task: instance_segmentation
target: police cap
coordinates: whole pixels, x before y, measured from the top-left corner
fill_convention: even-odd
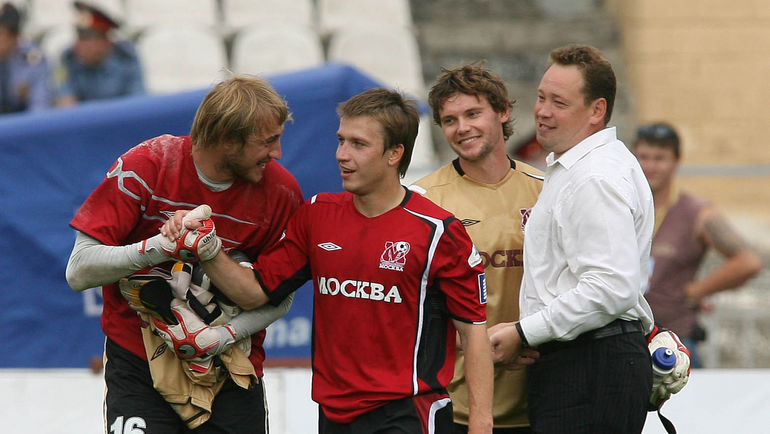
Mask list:
[[[94,31],[102,33],[106,33],[115,28],[119,27],[119,23],[100,8],[88,2],[80,1],[75,1],[74,4],[78,14],[77,21],[77,26],[78,30],[90,31]]]

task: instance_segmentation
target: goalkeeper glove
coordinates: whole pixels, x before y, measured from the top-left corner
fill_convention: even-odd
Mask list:
[[[221,353],[231,346],[237,339],[235,330],[229,325],[210,326],[203,322],[199,316],[182,300],[174,299],[171,305],[171,310],[178,324],[168,324],[153,317],[153,323],[155,327],[154,333],[162,338],[175,352],[182,360],[199,360]]]
[[[678,392],[687,384],[690,373],[690,354],[688,349],[683,345],[678,337],[673,331],[656,326],[648,337],[648,348],[651,354],[661,347],[671,349],[676,357],[676,362],[671,372],[664,376],[654,379],[650,399],[650,404],[657,409],[674,394]]]
[[[210,218],[212,209],[207,205],[200,205],[185,215],[180,236],[177,240],[173,241],[161,234],[156,235],[140,242],[136,243],[137,251],[141,258],[146,255],[149,259],[149,265],[165,262],[170,257],[185,262],[207,261],[213,259],[222,247],[221,239],[216,234],[214,223]],[[185,227],[184,223],[191,220],[200,220],[202,226],[194,230],[190,230]],[[137,262],[142,260],[137,258]]]
[[[165,270],[154,267],[145,274],[137,273],[121,279],[118,283],[121,294],[128,302],[130,307],[136,311],[151,314],[158,316],[168,323],[173,323],[176,321],[171,311],[171,305],[173,297],[172,290],[170,283],[171,276]]]
[[[182,221],[183,226],[181,230],[180,237],[175,241],[171,241],[161,234],[155,236],[150,239],[157,242],[165,253],[172,257],[185,262],[207,261],[213,259],[222,247],[221,239],[217,236],[215,226],[211,218],[211,208],[205,204],[197,207],[185,215]],[[188,229],[185,225],[185,223],[192,220],[199,220],[202,226],[193,230]]]

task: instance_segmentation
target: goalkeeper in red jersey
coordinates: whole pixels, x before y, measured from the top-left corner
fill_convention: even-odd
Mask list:
[[[201,373],[166,349],[165,343],[151,333],[151,319],[147,311],[134,312],[165,298],[167,312],[173,306],[173,317],[196,318],[187,309],[186,285],[181,286],[183,300],[169,295],[169,288],[179,288],[170,271],[177,261],[207,260],[222,251],[238,250],[253,258],[279,239],[287,221],[304,199],[295,178],[275,160],[281,157],[280,139],[290,112],[285,102],[264,79],[237,75],[216,85],[205,97],[195,115],[190,136],[161,135],[135,146],[117,159],[99,186],[87,197],[70,224],[78,232],[67,268],[67,282],[78,291],[102,285],[104,305],[101,321],[105,335],[106,424],[112,432],[180,433],[193,428],[198,432],[265,433],[267,422],[262,374],[264,328],[287,312],[291,299],[278,306],[246,312],[215,329],[199,335],[187,353],[205,364]],[[213,215],[198,214],[213,221],[211,227],[186,234],[190,245],[173,243],[159,234],[159,227],[178,209],[193,209],[206,202],[218,211]],[[225,365],[209,369],[212,356],[219,356]],[[243,351],[231,344],[245,340],[250,342]]]

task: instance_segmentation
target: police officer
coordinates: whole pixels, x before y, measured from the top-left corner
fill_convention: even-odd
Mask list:
[[[145,88],[140,61],[133,45],[130,41],[113,41],[113,32],[120,24],[102,9],[92,4],[80,1],[74,2],[77,13],[77,39],[74,45],[63,52],[60,69],[56,74],[56,79],[59,84],[57,95],[57,105],[62,106],[72,105],[82,101],[104,99],[145,93]]]
[[[52,97],[52,91],[49,66],[40,48],[20,38],[20,13],[11,3],[4,3],[0,8],[0,113],[7,113],[38,110],[45,109],[51,105]]]

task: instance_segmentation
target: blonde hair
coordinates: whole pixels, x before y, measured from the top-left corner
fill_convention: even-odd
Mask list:
[[[193,145],[209,148],[225,143],[245,144],[248,138],[256,134],[262,129],[275,125],[282,125],[288,120],[292,120],[288,105],[267,80],[247,75],[236,75],[218,84],[207,94],[197,110],[192,126],[190,134]]]

